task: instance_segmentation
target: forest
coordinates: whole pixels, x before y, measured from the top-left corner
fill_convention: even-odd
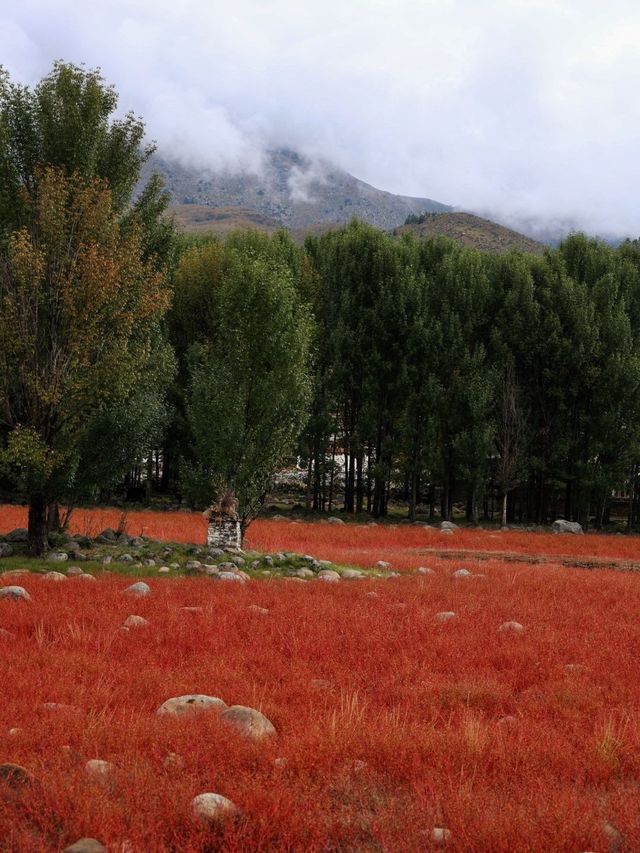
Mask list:
[[[78,504],[125,499],[149,502],[157,492],[192,507],[204,507],[222,487],[236,491],[244,526],[260,511],[279,467],[297,465],[306,472],[304,504],[309,512],[338,512],[384,518],[392,505],[404,504],[409,519],[466,515],[466,519],[542,524],[561,516],[599,529],[615,515],[631,528],[640,523],[640,243],[629,241],[616,248],[578,234],[541,256],[484,254],[444,239],[398,238],[359,221],[309,237],[301,247],[283,230],[271,236],[254,231],[234,233],[225,240],[179,234],[170,216],[169,199],[157,176],[141,185],[140,169],[151,153],[142,121],[130,114],[116,119],[117,95],[96,72],[59,62],[33,90],[0,75],[0,485],[6,499],[28,499],[31,551],[43,553],[47,532],[65,524],[64,513]]]

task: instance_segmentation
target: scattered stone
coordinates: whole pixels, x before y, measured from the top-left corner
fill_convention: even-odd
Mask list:
[[[17,727],[10,728],[7,733],[9,737],[13,737],[18,736],[21,732],[23,730]]]
[[[122,627],[128,630],[132,628],[145,627],[152,625],[147,619],[138,615],[129,615],[125,621]]]
[[[453,572],[453,577],[460,578],[467,578],[472,576],[472,574],[469,570],[465,569],[459,569]]]
[[[89,837],[84,837],[64,849],[63,853],[107,853],[107,848],[97,840]]]
[[[237,807],[232,801],[221,795],[216,793],[202,793],[194,798],[191,803],[191,808],[192,814],[195,819],[212,823],[224,822],[226,819],[234,817],[240,812]]]
[[[443,611],[436,613],[434,618],[438,621],[443,622],[454,620],[457,618],[456,613],[452,611]]]
[[[235,705],[228,708],[221,713],[220,718],[231,725],[238,731],[243,734],[256,740],[261,740],[276,734],[275,726],[260,712],[255,709],[239,705]]]
[[[227,708],[226,703],[218,697],[200,694],[188,694],[183,696],[173,697],[165,701],[155,712],[159,715],[171,715],[180,716],[205,711],[215,711],[219,712]]]
[[[444,528],[446,529],[442,529],[439,531],[441,535],[453,535],[454,531],[452,529]]]
[[[127,587],[122,593],[125,594],[136,597],[144,597],[150,595],[151,591],[150,587],[146,583],[142,582],[137,582]]]
[[[69,580],[65,574],[55,571],[50,571],[41,576],[45,579],[56,582],[65,581]]]
[[[382,570],[388,570],[391,568],[391,564],[388,562],[383,560],[379,560],[375,565],[376,568]]]
[[[95,576],[89,573],[86,573],[82,572],[81,574],[77,575],[77,579],[79,580],[86,581],[96,581],[96,580]]]
[[[195,571],[201,568],[202,564],[199,560],[188,560],[185,565],[185,570],[190,572],[191,571]]]
[[[198,614],[204,614],[204,608],[200,606],[184,606],[179,609],[182,611],[193,615]]]
[[[98,535],[97,539],[103,539],[112,542],[116,542],[118,539],[118,534],[111,528],[106,528]]]
[[[79,576],[83,574],[84,574],[83,569],[77,566],[72,566],[67,569],[66,574],[69,576]]]
[[[282,769],[286,767],[288,763],[287,759],[283,757],[277,757],[274,761],[274,767],[278,769]]]
[[[133,562],[133,556],[130,554],[126,553],[121,555],[118,559],[119,562],[123,563],[128,564]]]
[[[442,521],[440,524],[440,530],[446,530],[453,531],[458,529],[458,525],[450,521]]]
[[[270,611],[266,608],[264,608],[255,604],[250,604],[247,608],[249,611],[258,615],[268,615]]]
[[[246,583],[246,577],[237,572],[229,571],[221,571],[211,577],[214,577],[221,581],[233,581],[242,583]]]
[[[171,771],[179,771],[184,769],[185,761],[182,756],[173,752],[169,752],[163,761],[164,768]]]
[[[143,560],[143,565],[147,567],[155,567],[156,563],[155,559],[149,558]]]
[[[498,629],[498,633],[509,633],[522,634],[525,630],[523,625],[515,621],[508,621],[501,624]]]
[[[450,830],[446,828],[442,827],[434,827],[431,833],[431,839],[434,845],[441,846],[445,845],[451,838],[452,834]]]
[[[436,573],[434,569],[429,567],[419,567],[416,569],[416,573],[422,575],[435,575]]]
[[[65,552],[52,552],[47,555],[47,560],[50,562],[64,562],[68,560],[68,554]]]
[[[334,570],[330,570],[326,569],[319,572],[317,576],[318,580],[325,582],[335,583],[340,581],[340,574]]]
[[[345,580],[361,579],[361,578],[365,577],[365,573],[359,570],[353,569],[344,569],[341,574],[341,578]]]
[[[579,523],[567,521],[563,519],[558,519],[552,523],[552,532],[556,534],[566,534],[583,535],[584,533],[582,526]]]
[[[101,559],[101,564],[105,565],[109,565],[112,561],[112,557],[110,556],[106,556]]]
[[[167,574],[171,572],[171,571],[170,567],[166,566],[161,566],[158,570],[159,575],[160,574]]]
[[[370,591],[366,593],[366,597],[369,598],[379,598],[379,594],[377,592],[373,591]]]
[[[31,601],[31,597],[27,591],[23,587],[11,585],[0,588],[0,598],[9,598],[13,600]]]
[[[332,516],[327,518],[327,520],[329,524],[340,525],[345,525],[345,523],[343,519],[342,519],[338,517]]]
[[[14,550],[11,544],[7,542],[0,542],[0,558],[8,557],[13,556]]]
[[[85,770],[88,775],[97,778],[103,778],[111,774],[114,769],[114,765],[110,762],[98,759],[91,759],[86,762],[85,766]]]
[[[310,569],[306,567],[301,567],[301,568],[291,571],[291,577],[304,578],[302,579],[308,578],[315,577],[315,573]]]
[[[27,569],[17,569],[15,570],[9,570],[2,573],[1,576],[4,579],[16,578],[28,576],[32,573]]]
[[[28,540],[28,532],[26,528],[16,528],[5,535],[5,540],[10,543],[26,543]]]

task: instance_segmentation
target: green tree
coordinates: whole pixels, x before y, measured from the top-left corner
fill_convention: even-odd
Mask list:
[[[194,501],[205,505],[219,488],[232,488],[238,497],[240,518],[244,529],[259,510],[277,467],[289,459],[306,420],[310,395],[309,356],[312,318],[297,292],[291,268],[264,246],[251,249],[252,236],[238,237],[224,248],[215,243],[184,257],[177,276],[177,289],[190,294],[190,304],[196,308],[196,293],[201,301],[199,335],[189,352],[191,386],[187,404],[187,419],[193,435],[192,461],[183,466],[184,492]]]

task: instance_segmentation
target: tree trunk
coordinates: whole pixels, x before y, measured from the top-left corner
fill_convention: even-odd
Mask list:
[[[30,494],[28,517],[28,552],[30,556],[39,557],[43,556],[48,550],[46,514],[46,502],[44,496],[40,493]]]
[[[508,494],[506,490],[503,495],[502,508],[502,513],[501,526],[506,528],[507,524],[507,516]]]

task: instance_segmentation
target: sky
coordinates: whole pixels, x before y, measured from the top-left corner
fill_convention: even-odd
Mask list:
[[[640,235],[640,2],[634,0],[302,0],[23,0],[0,0],[0,61],[16,81],[34,85],[58,58],[99,68],[120,94],[120,108],[140,114],[160,150],[191,165],[234,171],[258,170],[266,149],[285,146],[331,162],[379,188],[402,194],[429,197],[464,209],[487,213],[510,223],[567,223],[601,235]]]

